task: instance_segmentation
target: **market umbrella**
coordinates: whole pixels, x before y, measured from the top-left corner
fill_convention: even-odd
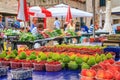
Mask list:
[[[60,17],[61,19],[61,17],[65,18],[67,14],[67,11],[69,6],[64,4],[60,4],[58,5],[57,5],[53,7],[46,9],[48,10],[52,13],[52,17]],[[92,17],[93,16],[92,13],[89,13],[75,8],[71,8],[71,11],[72,17]]]
[[[46,9],[42,7],[36,6],[31,7],[29,9],[29,13],[36,17],[44,18],[47,17],[51,17],[52,16],[51,12]],[[33,13],[34,13],[34,14],[33,15]]]
[[[71,18],[72,20],[72,16],[71,12],[70,7],[69,5],[66,18],[66,22],[69,23],[70,21]]]
[[[29,10],[29,14],[35,17],[45,18],[44,19],[44,28],[46,28],[46,17],[51,17],[52,16],[51,12],[46,9],[42,7],[36,6],[32,6],[34,7],[30,7]]]
[[[29,14],[28,13],[27,4],[26,0],[19,0],[18,3],[18,13],[17,18],[18,20],[27,21],[29,20]]]

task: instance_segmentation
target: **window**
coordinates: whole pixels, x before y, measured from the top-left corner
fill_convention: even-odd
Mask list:
[[[100,0],[100,7],[105,6],[106,6],[106,0]]]

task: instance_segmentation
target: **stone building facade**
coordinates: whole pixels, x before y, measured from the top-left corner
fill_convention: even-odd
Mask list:
[[[92,4],[92,0],[27,0],[27,4],[30,6],[34,6],[36,5],[47,8],[51,7],[58,4],[63,3],[70,5],[72,7],[77,8],[81,10],[83,10],[89,12],[93,12]],[[0,15],[2,14],[3,16],[7,16],[11,15],[9,16],[13,15],[12,16],[17,14],[17,9],[18,3],[17,5],[18,1],[19,0],[8,0],[10,1],[6,0],[0,0]],[[100,0],[94,0],[96,1],[95,5],[96,9],[95,12],[96,10],[96,21],[99,25],[99,21],[100,11],[102,8],[102,12],[103,10],[104,12],[106,7],[104,6],[100,6]],[[120,6],[120,0],[111,0],[112,2],[112,8],[117,7],[115,6]],[[120,22],[120,18],[118,16],[114,16],[113,14],[113,23],[117,23]],[[91,20],[93,18],[83,18],[83,21],[87,22],[86,23],[86,25],[90,26]],[[49,25],[50,27],[53,26],[54,19],[50,19],[52,18],[48,19],[47,20],[48,27]],[[82,21],[82,18],[77,18],[76,17],[75,22],[78,21],[79,23],[81,19]],[[105,18],[103,13],[103,24],[104,22],[104,18]],[[59,20],[61,20],[60,18]]]
[[[4,25],[7,27],[11,26],[12,22],[16,19],[17,11],[17,6],[18,6],[17,2],[18,4],[17,0],[0,0],[0,15],[4,16],[3,17],[3,21],[2,19]]]
[[[106,4],[102,6],[99,5],[101,4],[100,1],[105,1],[106,3],[106,0],[95,0],[95,10],[96,8],[95,13],[96,13],[95,17],[96,15],[95,19],[98,25],[99,25],[100,20],[100,16],[101,12],[100,12],[102,9],[102,27],[104,24],[105,16]],[[93,12],[93,9],[92,0],[86,0],[86,11],[91,12]],[[120,6],[120,0],[111,0],[111,7],[113,8],[119,6]],[[112,15],[112,22],[113,24],[118,23],[120,23],[120,16]],[[89,22],[90,22],[92,18],[87,18],[87,24],[89,24]]]

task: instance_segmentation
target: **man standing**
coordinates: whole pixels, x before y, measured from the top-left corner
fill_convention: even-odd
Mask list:
[[[0,14],[0,29],[4,29],[4,27],[2,23],[2,16]]]
[[[54,23],[55,29],[60,29],[60,22],[56,16]]]

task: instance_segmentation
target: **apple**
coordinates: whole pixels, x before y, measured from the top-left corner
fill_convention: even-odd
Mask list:
[[[96,71],[96,72],[100,69],[101,69],[103,68],[99,65],[95,65],[90,68],[91,69],[92,69]]]
[[[96,71],[92,69],[88,70],[87,69],[86,76],[91,77],[95,77],[96,73]]]
[[[106,70],[107,68],[106,64],[104,62],[100,62],[99,64],[102,69]]]
[[[108,63],[113,64],[116,62],[112,59],[107,59],[109,60],[105,60],[104,63]]]
[[[120,80],[120,72],[118,72],[115,76],[115,80]]]
[[[100,79],[105,79],[105,71],[103,70],[98,70],[97,74],[96,75],[97,78]]]
[[[88,76],[86,74],[87,70],[88,69],[82,69],[81,74],[83,76]]]
[[[113,79],[113,73],[109,71],[105,71],[105,79]]]

